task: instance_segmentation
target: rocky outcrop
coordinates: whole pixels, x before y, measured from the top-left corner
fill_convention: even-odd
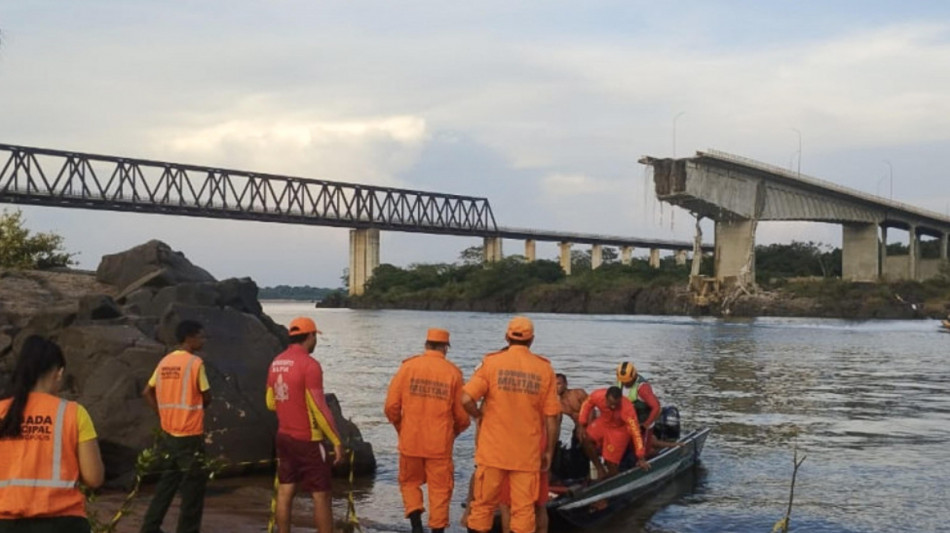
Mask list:
[[[219,457],[242,472],[247,464],[272,458],[276,417],[264,407],[265,378],[271,359],[287,345],[287,331],[263,314],[254,282],[248,278],[218,281],[161,242],[153,241],[125,252],[105,257],[96,274],[69,272],[0,272],[0,396],[9,386],[15,354],[25,338],[33,333],[50,337],[62,346],[68,363],[63,395],[86,406],[97,428],[109,479],[120,484],[132,478],[135,456],[153,443],[158,420],[140,396],[157,363],[175,344],[174,329],[183,318],[202,322],[209,339],[202,353],[214,399],[206,413],[206,449],[211,457]],[[376,469],[371,446],[363,441],[358,428],[343,417],[335,397],[328,395],[346,444],[356,450],[355,472],[366,475]]]

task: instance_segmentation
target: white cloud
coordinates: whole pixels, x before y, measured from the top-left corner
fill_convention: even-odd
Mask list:
[[[412,116],[392,116],[388,117],[327,121],[288,117],[280,118],[237,118],[195,127],[162,128],[152,133],[153,140],[166,159],[194,161],[271,173],[287,173],[306,177],[394,186],[398,184],[393,176],[414,162],[428,136],[425,119]]]

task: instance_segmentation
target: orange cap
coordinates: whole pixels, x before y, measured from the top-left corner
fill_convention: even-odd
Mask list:
[[[534,334],[534,330],[532,321],[526,317],[516,316],[509,323],[505,338],[524,341],[533,339]]]
[[[450,344],[450,335],[448,331],[444,329],[430,328],[427,332],[426,342],[441,343]]]
[[[322,333],[317,327],[314,321],[307,317],[299,317],[292,320],[288,328],[289,334],[292,336],[314,333],[318,334]]]

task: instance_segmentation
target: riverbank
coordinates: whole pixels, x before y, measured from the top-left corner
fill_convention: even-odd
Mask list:
[[[735,293],[724,300],[704,307],[695,304],[685,284],[619,282],[613,287],[586,287],[582,284],[558,283],[534,285],[516,292],[470,298],[462,294],[445,294],[443,290],[395,291],[381,295],[373,293],[350,298],[340,306],[358,309],[394,309],[444,311],[477,311],[506,313],[528,312],[589,314],[674,315],[699,316],[834,318],[849,319],[942,319],[950,312],[950,283],[934,280],[926,282],[856,283],[832,279],[788,281],[780,287]]]

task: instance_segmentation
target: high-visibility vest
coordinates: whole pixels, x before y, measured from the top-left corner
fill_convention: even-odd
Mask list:
[[[644,401],[639,398],[639,389],[641,385],[649,382],[638,373],[634,382],[630,387],[627,394],[627,398],[633,403],[638,419],[642,424],[649,416],[650,412],[650,408]],[[618,380],[617,385],[622,390],[625,386],[620,382]]]
[[[198,376],[202,360],[197,356],[185,351],[179,350],[169,354],[162,359],[157,368],[155,385],[161,426],[164,431],[176,436],[185,436],[202,435],[204,427],[203,398],[198,386]]]
[[[0,519],[66,516],[86,517],[84,498],[76,486],[79,478],[77,404],[48,394],[40,393],[30,393],[24,413],[21,437],[0,439]],[[0,400],[0,417],[5,417],[13,400]]]

